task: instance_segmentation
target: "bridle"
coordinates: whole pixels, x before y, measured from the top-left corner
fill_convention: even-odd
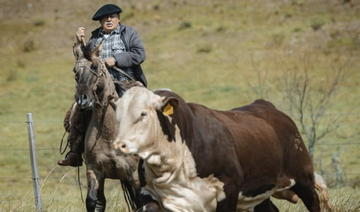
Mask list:
[[[90,68],[90,72],[94,75],[96,76],[96,78],[95,82],[92,86],[91,90],[93,95],[95,99],[94,105],[95,107],[97,106],[101,108],[105,108],[109,105],[109,101],[115,97],[116,90],[107,97],[109,98],[104,99],[101,101],[97,93],[97,88],[100,81],[103,77],[107,77],[107,73],[106,72],[108,71],[104,63],[103,59],[99,59],[102,61],[98,64],[100,67],[97,67],[97,71],[98,69],[100,73],[99,73],[95,71]],[[104,92],[103,90],[102,92]]]
[[[88,66],[89,65],[85,62],[80,62],[80,64],[76,64],[78,68],[82,67],[84,71],[89,71],[94,77],[95,75],[95,80],[93,79],[90,80],[93,81],[94,81],[88,88],[91,92],[94,98],[94,106],[99,108],[106,107],[108,104],[108,100],[107,102],[105,98],[103,101],[101,101],[97,92],[98,84],[99,84],[102,77],[106,76],[106,72],[107,70],[105,66],[103,61],[102,60],[98,63],[98,67],[94,71],[93,68]],[[110,96],[113,96],[109,98],[114,98],[114,93],[110,94]]]
[[[87,72],[88,71],[96,77],[95,82],[91,84],[91,87],[89,87],[95,100],[94,105],[95,107],[104,108],[108,105],[110,104],[114,109],[115,107],[115,103],[111,100],[116,99],[116,89],[107,97],[109,98],[104,99],[101,101],[97,92],[97,89],[100,79],[105,76],[109,75],[108,69],[105,65],[104,60],[98,57],[95,59],[99,61],[97,63],[98,65],[95,71],[90,66],[89,68],[85,62],[82,62],[78,65],[81,67],[86,67]],[[136,84],[136,80],[131,76],[124,71],[119,68],[113,65],[112,69],[118,72],[129,79],[127,82]],[[121,81],[120,84],[119,81],[115,81],[110,83],[118,83],[121,85]],[[121,88],[125,90],[127,89],[123,88]]]

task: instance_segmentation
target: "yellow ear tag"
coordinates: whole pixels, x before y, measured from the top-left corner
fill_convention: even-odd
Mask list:
[[[172,115],[173,113],[173,106],[169,104],[168,104],[164,107],[163,112],[163,114],[168,115]]]

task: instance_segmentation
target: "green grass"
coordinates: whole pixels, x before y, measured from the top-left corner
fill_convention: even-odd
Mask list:
[[[359,197],[360,199],[360,193],[354,189],[349,187],[345,187],[343,188],[331,189],[329,193],[330,202],[334,210],[334,212],[354,212],[359,211],[360,207],[360,202]],[[280,211],[289,212],[301,212],[306,211],[306,209],[303,203],[301,202],[296,203],[298,204],[290,204],[282,200],[278,200],[274,199],[274,203],[279,207]]]
[[[356,36],[359,32],[358,23],[360,16],[359,2],[352,7],[332,1],[266,1],[262,0],[242,1],[203,0],[199,1],[128,1],[119,2],[125,11],[123,15],[125,24],[135,27],[142,37],[148,57],[143,65],[151,89],[168,87],[178,93],[188,101],[197,102],[216,109],[227,109],[247,104],[263,95],[287,113],[280,82],[284,72],[303,66],[306,59],[312,61],[310,73],[315,87],[320,87],[325,84],[326,78],[333,75],[333,68],[346,61],[349,74],[341,85],[329,107],[329,114],[340,115],[341,125],[337,131],[328,135],[316,149],[314,161],[319,171],[319,161],[329,184],[334,185],[333,169],[330,158],[338,151],[347,186],[353,187],[332,188],[330,192],[333,203],[339,206],[339,211],[357,211],[359,195],[360,151],[360,144],[342,145],[328,145],[334,143],[358,143],[360,132],[359,124],[360,104],[360,45]],[[88,32],[99,24],[90,21],[89,16],[104,2],[100,1],[79,1],[71,5],[52,2],[32,2],[34,6],[30,9],[5,1],[0,11],[10,18],[0,20],[0,27],[4,29],[0,41],[0,130],[0,190],[5,192],[0,193],[0,211],[30,211],[34,204],[28,148],[26,121],[26,112],[32,112],[35,123],[39,170],[42,181],[43,204],[46,211],[81,211],[83,207],[76,182],[75,169],[57,167],[56,161],[63,157],[58,152],[58,147],[63,131],[62,122],[65,112],[73,100],[74,84],[72,68],[74,62],[72,48],[76,26],[85,26]],[[125,211],[119,185],[116,181],[109,181],[107,192],[109,211]],[[282,211],[303,211],[301,204],[295,206],[279,201]],[[30,51],[24,50],[25,41],[33,41]],[[320,29],[314,30],[313,24],[321,25]],[[259,72],[264,83],[259,83]],[[81,168],[82,182],[86,183]],[[14,7],[19,14],[15,16]],[[324,123],[332,121],[328,118]]]

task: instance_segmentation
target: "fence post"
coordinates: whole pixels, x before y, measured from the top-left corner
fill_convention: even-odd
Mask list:
[[[27,113],[28,134],[29,140],[29,145],[30,155],[32,170],[32,176],[34,188],[34,192],[35,200],[36,211],[38,212],[42,211],[41,197],[40,188],[40,180],[37,169],[36,155],[35,134],[34,136],[33,126],[32,113]]]

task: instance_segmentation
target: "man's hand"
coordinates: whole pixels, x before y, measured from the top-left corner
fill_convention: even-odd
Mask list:
[[[78,42],[82,42],[84,41],[85,43],[85,27],[79,27],[77,31],[76,32],[76,38]]]
[[[113,67],[114,65],[115,67],[116,61],[114,57],[109,57],[104,59],[105,61],[105,65],[109,68]]]

